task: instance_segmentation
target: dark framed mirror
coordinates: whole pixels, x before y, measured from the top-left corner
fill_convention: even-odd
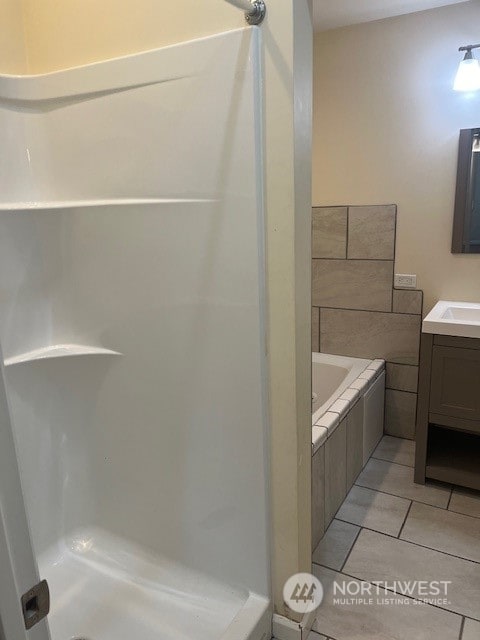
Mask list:
[[[452,245],[452,253],[460,253],[471,254],[480,253],[480,128],[460,130],[456,193]]]

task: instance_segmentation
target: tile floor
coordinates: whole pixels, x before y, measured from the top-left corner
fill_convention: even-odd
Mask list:
[[[413,483],[414,445],[412,441],[385,436],[380,443],[339,510],[313,555],[313,570],[324,586],[325,596],[309,640],[480,640],[480,494],[435,482],[422,486]],[[348,580],[353,591],[361,589],[364,583],[389,582],[388,598],[401,599],[401,604],[389,605],[379,602],[375,593],[372,604],[350,603],[333,604],[335,582],[341,584]],[[405,581],[450,581],[446,602],[431,604],[415,604],[415,598],[422,594],[415,587],[409,592]],[[380,600],[386,597],[382,590]]]

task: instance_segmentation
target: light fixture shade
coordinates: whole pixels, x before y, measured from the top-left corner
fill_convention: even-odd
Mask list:
[[[472,57],[471,58],[467,58],[460,62],[460,63],[453,87],[455,91],[467,92],[471,92],[480,90],[480,65],[478,60]]]

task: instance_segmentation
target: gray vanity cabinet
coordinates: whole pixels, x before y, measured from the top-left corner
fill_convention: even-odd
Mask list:
[[[423,483],[429,478],[480,489],[480,340],[468,338],[457,338],[438,335],[422,334],[417,421],[415,479],[416,483]]]

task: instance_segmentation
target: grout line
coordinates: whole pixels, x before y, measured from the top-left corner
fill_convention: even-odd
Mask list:
[[[450,505],[453,495],[453,489],[454,491],[453,485],[451,489],[450,495],[447,506],[447,510],[449,510]]]
[[[418,395],[418,391],[412,391],[407,389],[403,389],[396,387],[386,385],[386,387],[385,388],[392,391],[398,391],[406,393],[410,393],[413,394]],[[407,365],[405,366],[410,366],[408,365]]]
[[[368,531],[380,534],[393,539],[397,541],[398,537],[392,534],[386,533],[382,531],[354,523],[340,518],[336,518],[336,520],[354,526],[360,527],[361,531],[359,531],[355,539],[354,544],[359,536],[362,530]],[[343,566],[345,566],[347,560],[346,560]],[[326,568],[331,568],[330,566]],[[353,549],[353,544],[352,547]],[[350,556],[350,551],[349,554]]]
[[[330,306],[320,305],[319,309],[320,308],[327,310],[342,311],[350,312],[367,313],[380,313],[386,315],[395,315],[408,316],[414,318],[421,318],[421,314],[406,313],[392,312],[388,310],[381,310],[358,308],[332,307]],[[389,361],[393,364],[399,364],[409,366],[419,366],[418,362],[414,363],[410,363]]]
[[[342,565],[340,573],[342,571],[348,561],[349,558],[358,539],[364,527],[360,527],[351,546],[345,559]]]
[[[371,457],[370,459],[374,459],[382,461],[389,462],[396,464],[400,466],[406,467],[412,469],[414,469],[414,465],[409,465],[397,462],[397,461],[387,459],[378,457],[374,455],[375,452],[374,452]]]
[[[391,493],[386,491],[363,485],[356,483],[355,482],[355,486],[368,489],[389,495],[394,497],[401,498],[407,500],[411,500],[414,502],[435,508],[437,508],[445,511],[446,507],[437,506],[430,503],[419,500],[413,500],[410,498],[396,494]],[[411,467],[407,467],[405,468],[414,469]]]
[[[355,258],[333,257],[320,257],[312,255],[312,260],[336,261],[341,262],[352,262],[356,261],[361,262],[383,262],[388,263],[388,262],[392,263],[395,262],[391,259],[385,258]],[[400,289],[403,290],[417,291],[417,289],[412,289]]]
[[[458,511],[448,508],[449,513],[455,514],[458,515],[465,516],[477,519],[477,520],[480,519],[480,515],[471,515],[464,512]],[[453,489],[452,491],[452,498],[453,496]]]
[[[406,514],[403,522],[397,537],[399,540],[405,526],[406,522],[411,510],[413,503],[413,501],[411,501]]]
[[[346,239],[345,254],[345,259],[348,260],[349,258],[349,244],[350,234],[349,230],[350,224],[350,207],[347,207],[346,218],[346,234],[345,241]]]
[[[464,615],[461,622],[459,637],[459,640],[462,640],[464,630],[466,619],[466,618]]]
[[[443,555],[459,559],[476,565],[480,565],[480,561],[470,559],[463,556],[459,556],[448,552],[443,551],[437,548],[429,547],[414,541],[399,537],[398,540],[421,548],[431,550],[435,552],[439,553]]]

